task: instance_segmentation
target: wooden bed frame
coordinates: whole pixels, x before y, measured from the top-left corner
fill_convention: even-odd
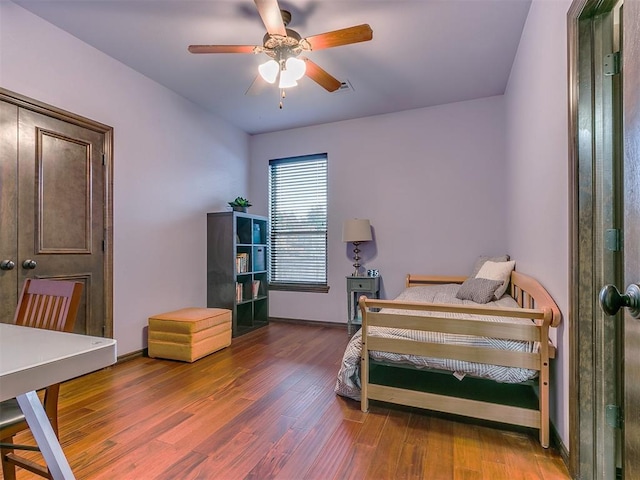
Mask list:
[[[539,429],[541,446],[549,447],[549,360],[555,357],[555,348],[549,338],[549,327],[558,327],[562,318],[559,308],[543,286],[531,277],[515,271],[511,274],[510,294],[522,308],[499,308],[481,305],[476,306],[423,303],[371,299],[361,296],[358,303],[362,313],[361,410],[367,412],[370,399],[428,409],[436,411]],[[537,370],[538,402],[537,410],[440,394],[431,393],[371,383],[369,350],[453,359]],[[368,335],[369,328],[374,326],[398,328],[539,342],[540,348],[534,353],[507,351],[481,347],[420,342],[406,339],[390,339]],[[532,319],[531,324],[514,324],[440,317],[437,312],[445,312],[512,317]],[[464,282],[466,277],[425,276],[408,274],[406,286],[432,285]],[[388,308],[434,312],[432,317],[378,312],[383,308]]]

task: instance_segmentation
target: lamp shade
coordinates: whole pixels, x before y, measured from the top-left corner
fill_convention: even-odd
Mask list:
[[[350,219],[344,221],[343,227],[342,238],[343,242],[357,242],[372,241],[372,236],[370,222],[368,219]]]
[[[274,60],[270,60],[258,66],[259,72],[262,78],[269,83],[273,84],[274,83],[279,72],[280,68],[279,64]]]
[[[286,69],[280,70],[279,88],[281,89],[286,88],[290,88],[298,85],[293,72]]]
[[[298,58],[294,57],[289,57],[286,62],[286,70],[291,73],[291,74],[296,81],[302,78],[306,72],[306,62]]]

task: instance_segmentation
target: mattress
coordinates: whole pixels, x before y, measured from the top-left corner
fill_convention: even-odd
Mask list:
[[[458,360],[425,357],[384,352],[370,351],[370,359],[392,364],[410,365],[417,368],[449,371],[461,380],[466,376],[488,379],[505,383],[521,383],[537,376],[536,370],[469,362]],[[535,352],[539,346],[534,342],[422,331],[380,327],[369,327],[369,335],[390,338],[410,339],[427,342],[464,345],[530,353]],[[360,401],[360,386],[361,329],[351,339],[344,353],[335,388],[336,393]],[[396,299],[400,301],[464,305],[477,306],[473,301],[456,299],[455,295],[460,287],[459,283],[411,287],[404,290]],[[530,324],[532,320],[494,316],[480,316],[442,312],[433,313],[429,312],[383,309],[383,313],[396,313],[469,319],[505,323],[517,323]],[[517,302],[507,294],[502,297],[485,305],[506,308],[519,308]]]

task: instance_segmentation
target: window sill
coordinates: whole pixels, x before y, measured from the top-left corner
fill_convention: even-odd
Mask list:
[[[269,286],[269,290],[278,291],[310,292],[311,293],[328,293],[330,288],[328,285],[297,284],[293,283],[280,283],[276,284],[272,283]]]

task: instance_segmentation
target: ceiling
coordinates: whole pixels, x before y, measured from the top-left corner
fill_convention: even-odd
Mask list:
[[[304,37],[365,23],[373,29],[373,40],[309,53],[305,55],[350,88],[330,93],[305,76],[295,88],[288,89],[282,111],[278,107],[280,94],[276,86],[270,86],[257,95],[244,95],[256,77],[258,65],[269,59],[263,54],[190,54],[186,49],[189,44],[236,44],[261,45],[265,28],[252,0],[14,0],[14,2],[250,134],[256,134],[480,98],[504,93],[531,0],[412,0],[408,1],[358,0],[280,0],[280,7],[291,12],[293,18],[288,26]]]

